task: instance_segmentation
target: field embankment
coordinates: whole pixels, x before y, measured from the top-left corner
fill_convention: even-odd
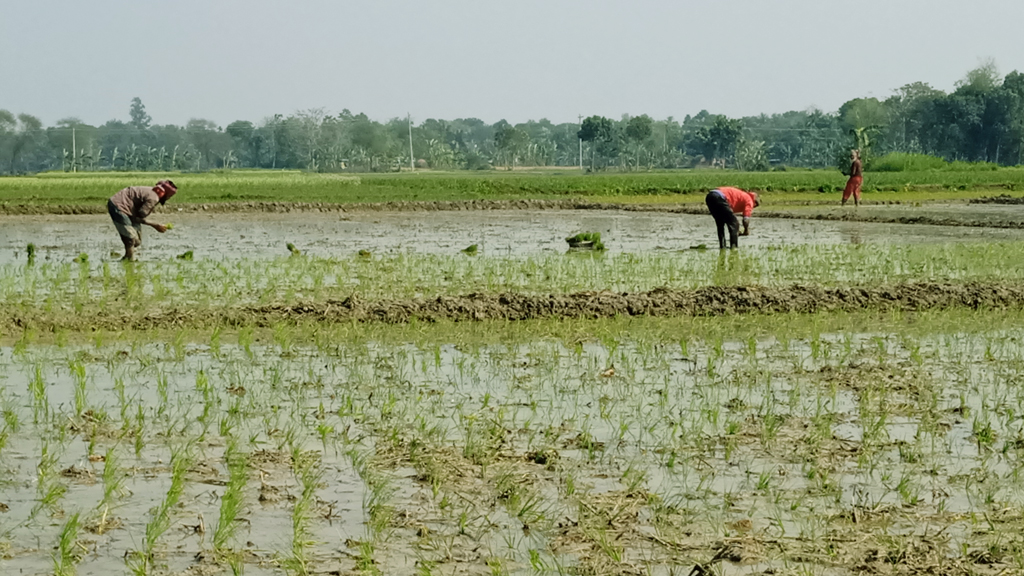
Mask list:
[[[771,198],[755,213],[758,218],[773,218],[851,222],[1024,229],[1024,218],[1014,214],[987,214],[970,206],[960,207],[965,200],[972,205],[1024,205],[1024,197],[955,195],[948,198],[934,194],[910,193],[900,200],[865,200],[863,210],[838,210],[836,199],[819,194],[794,193],[787,202]],[[473,200],[360,202],[345,204],[318,202],[252,202],[190,203],[176,204],[167,209],[175,212],[221,214],[277,214],[299,212],[437,212],[535,210],[560,210],[623,211],[677,214],[706,214],[702,196],[692,195],[668,201],[663,197],[639,196],[609,198]],[[0,204],[0,216],[79,215],[106,214],[105,206],[100,204]],[[953,202],[942,206],[958,207],[952,211],[934,213],[920,207],[939,202]],[[927,196],[925,200],[912,201],[911,197]],[[886,208],[894,205],[902,207],[896,211]],[[807,198],[795,198],[802,194]]]
[[[390,324],[414,322],[563,319],[592,319],[637,316],[668,317],[695,317],[735,315],[875,311],[919,311],[957,309],[1024,309],[1024,285],[1003,282],[932,283],[914,282],[879,286],[827,287],[800,285],[780,287],[742,286],[707,287],[693,290],[661,289],[635,293],[591,291],[566,294],[480,293],[430,298],[388,299],[362,299],[357,294],[341,300],[249,306],[183,307],[175,306],[139,312],[129,310],[71,315],[42,309],[0,312],[0,324],[12,332],[28,329],[50,332],[94,330],[130,330],[231,327],[270,327],[284,323],[313,322],[323,323],[376,322]]]
[[[835,202],[846,178],[837,171],[808,171],[749,173],[704,170],[696,171],[583,175],[575,172],[402,173],[377,175],[317,174],[294,172],[246,171],[192,174],[134,173],[49,174],[0,178],[0,213],[102,213],[105,201],[119,189],[129,185],[147,185],[167,176],[175,180],[181,193],[172,201],[176,207],[225,210],[222,204],[237,204],[253,210],[325,208],[355,204],[373,204],[387,207],[388,203],[587,199],[598,202],[701,203],[703,192],[716,186],[731,185],[765,193],[767,203],[778,205]],[[870,173],[865,184],[866,202],[913,202],[963,200],[1024,189],[1024,168],[1007,168],[987,171],[933,171]]]

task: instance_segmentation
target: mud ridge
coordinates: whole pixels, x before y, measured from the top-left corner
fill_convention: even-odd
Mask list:
[[[741,286],[700,288],[692,290],[659,289],[635,293],[596,291],[567,294],[480,293],[417,299],[385,299],[365,300],[356,295],[343,300],[248,307],[156,309],[134,314],[84,313],[78,315],[37,311],[25,311],[0,317],[0,325],[46,331],[71,330],[110,330],[226,326],[270,326],[282,322],[375,322],[397,324],[414,321],[512,321],[552,318],[576,318],[591,319],[627,316],[669,316],[684,317],[875,310],[882,311],[918,311],[955,308],[982,309],[1024,308],[1024,284],[970,282],[966,283],[905,283],[886,286],[830,287],[799,285],[784,287]]]
[[[339,302],[283,307],[270,306],[250,310],[255,316],[310,317],[326,320],[349,320],[403,323],[412,320],[522,320],[557,317],[566,318],[604,318],[618,316],[716,316],[742,314],[807,313],[869,309],[910,311],[954,307],[983,308],[1024,306],[1024,286],[978,283],[954,284],[911,283],[882,287],[825,287],[798,285],[776,288],[751,286],[707,287],[694,290],[658,289],[641,293],[589,292],[562,294],[534,295],[514,293],[470,295],[427,299],[362,301],[355,297]]]
[[[279,213],[302,212],[389,212],[394,211],[417,212],[487,210],[529,210],[560,209],[617,208],[617,205],[575,200],[552,200],[522,199],[518,200],[411,201],[397,201],[362,203],[298,202],[266,201],[195,203],[177,203],[164,209],[171,212],[202,213]],[[65,204],[53,205],[0,203],[0,215],[53,215],[106,214],[105,204]]]
[[[702,203],[686,204],[638,204],[597,202],[580,199],[554,200],[522,199],[516,200],[412,201],[340,204],[328,203],[277,202],[243,202],[188,204],[177,204],[169,210],[190,213],[255,213],[327,212],[338,213],[383,212],[480,211],[497,210],[607,210],[707,215],[707,209]],[[1010,220],[975,220],[957,217],[939,217],[919,215],[897,215],[867,214],[853,210],[840,212],[801,212],[781,208],[774,210],[759,209],[754,217],[769,218],[903,224],[910,224],[1013,229],[1024,229],[1024,221]],[[100,205],[45,205],[0,203],[0,215],[62,215],[105,214],[105,207]],[[978,203],[1024,203],[1024,199],[1009,197],[992,197],[988,199],[978,199]]]
[[[1019,205],[1024,204],[1024,197],[1017,197],[1004,194],[996,196],[986,197],[971,199],[968,203],[975,204],[992,204],[1015,205]]]

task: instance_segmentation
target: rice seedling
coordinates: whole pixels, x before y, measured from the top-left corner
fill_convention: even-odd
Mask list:
[[[239,551],[227,554],[227,562],[233,576],[243,576],[245,563],[244,562],[244,552]]]
[[[81,362],[75,361],[70,364],[69,368],[73,377],[75,382],[74,389],[74,407],[76,416],[81,417],[87,409],[86,403],[87,397],[86,388],[87,380],[85,367]]]
[[[219,517],[214,532],[213,540],[214,550],[225,555],[229,550],[228,546],[236,531],[238,515],[244,507],[244,489],[247,483],[249,460],[247,454],[240,451],[237,442],[234,438],[230,438],[225,453],[229,476],[221,501]]]
[[[38,364],[34,368],[34,373],[33,377],[29,382],[29,391],[32,396],[33,400],[32,406],[33,410],[33,424],[38,425],[48,420],[49,416],[49,402],[46,391],[46,383],[43,378],[42,373],[42,366]]]
[[[303,452],[297,444],[292,444],[291,455],[293,472],[301,489],[301,494],[294,502],[292,510],[292,535],[290,552],[281,560],[282,566],[291,573],[304,576],[310,572],[309,549],[316,544],[312,537],[310,526],[314,512],[316,492],[323,474],[318,455],[308,452]]]
[[[96,510],[99,515],[95,531],[99,534],[103,534],[108,526],[108,520],[111,510],[115,505],[117,500],[126,493],[125,487],[126,475],[125,470],[121,468],[120,456],[112,447],[105,454],[102,474],[103,490],[103,496]]]
[[[210,338],[210,343],[209,341],[210,350],[213,356],[219,358],[221,354],[221,338],[222,328],[218,326],[213,329]]]
[[[359,549],[355,564],[356,568],[360,574],[371,575],[376,575],[381,574],[380,568],[379,570],[374,559],[375,546],[373,540],[365,540],[360,542]]]
[[[390,476],[377,469],[363,457],[363,465],[357,469],[369,490],[364,498],[363,507],[367,517],[367,527],[370,535],[374,538],[378,537],[384,533],[392,519],[394,512],[391,502],[394,494],[394,490]]]
[[[67,486],[59,481],[57,468],[59,459],[59,454],[53,450],[49,442],[45,440],[41,446],[41,454],[39,462],[36,468],[37,472],[36,484],[37,488],[37,502],[31,511],[30,518],[34,518],[39,512],[45,509],[56,515],[60,512],[60,503],[67,491]]]
[[[70,516],[61,528],[58,540],[57,551],[53,556],[53,572],[55,576],[74,576],[77,572],[76,568],[82,552],[78,547],[79,514],[75,513]]]
[[[143,405],[141,403],[137,405],[133,428],[131,430],[131,435],[133,442],[134,451],[137,459],[141,458],[142,453],[146,445],[145,428],[146,417]]]
[[[205,438],[213,421],[214,412],[218,406],[220,399],[204,371],[200,371],[196,376],[196,381],[195,388],[201,394],[202,400],[202,412],[196,419],[202,426],[202,432],[200,439]]]
[[[171,460],[171,476],[170,485],[163,500],[154,511],[151,519],[146,525],[141,549],[129,552],[125,557],[126,564],[130,571],[137,576],[147,575],[155,567],[157,546],[159,540],[171,526],[171,512],[177,505],[185,487],[185,474],[191,466],[193,461],[190,445],[184,444],[176,447],[172,453]]]

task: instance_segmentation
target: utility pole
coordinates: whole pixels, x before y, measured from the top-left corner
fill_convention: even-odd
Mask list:
[[[578,134],[579,144],[579,166],[582,173],[583,170],[583,159],[582,140]],[[580,125],[580,129],[582,129],[582,115],[579,115],[578,117]]]
[[[76,134],[76,129],[73,125],[72,130],[72,171],[77,173],[77,157]]]
[[[410,169],[414,171],[415,170],[412,137],[412,132],[411,113],[407,113],[409,136],[410,162]]]

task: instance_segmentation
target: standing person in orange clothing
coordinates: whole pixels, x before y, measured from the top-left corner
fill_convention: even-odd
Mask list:
[[[710,191],[706,197],[706,204],[716,223],[720,249],[726,249],[724,230],[727,226],[729,230],[730,248],[738,248],[738,236],[745,236],[750,234],[750,220],[753,208],[760,205],[759,196],[755,193],[746,191],[733,187],[720,187]],[[736,214],[742,214],[742,233]]]
[[[863,180],[863,171],[862,164],[858,149],[851,150],[851,161],[850,176],[843,193],[842,204],[844,206],[852,194],[855,205],[859,207],[859,203],[861,198],[861,191]]]

